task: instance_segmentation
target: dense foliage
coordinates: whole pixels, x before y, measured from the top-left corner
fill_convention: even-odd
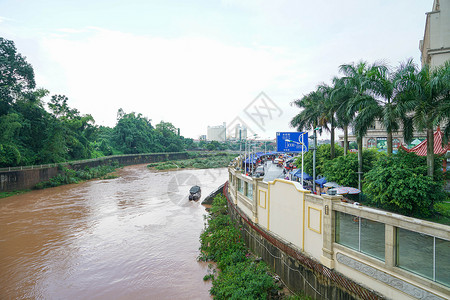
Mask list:
[[[324,170],[323,174],[327,179],[329,181],[333,181],[343,186],[358,187],[358,157],[356,153],[350,153],[345,156],[340,156],[332,160],[325,161],[323,165]],[[385,156],[385,154],[372,149],[368,149],[363,151],[364,160],[363,163],[363,172],[362,179],[368,171],[372,169],[374,164],[380,156]]]
[[[147,166],[150,168],[154,168],[158,170],[163,170],[183,168],[207,169],[212,168],[220,168],[227,167],[232,160],[236,157],[236,154],[231,154],[222,152],[216,153],[207,153],[189,152],[189,157],[196,157],[182,160],[177,160],[162,162],[152,163]]]
[[[325,169],[325,163],[331,159],[331,144],[323,144],[318,146],[316,152],[316,175],[324,175]],[[312,176],[313,172],[313,151],[310,149],[308,152],[304,153],[304,168],[305,172]],[[335,157],[339,157],[343,155],[343,148],[336,145],[335,148]],[[301,155],[299,155],[295,162],[297,168],[301,168]]]
[[[109,174],[115,171],[115,169],[119,167],[117,163],[112,165],[105,165],[91,168],[87,167],[82,170],[76,170],[69,168],[66,166],[59,166],[60,171],[61,171],[58,175],[53,177],[48,181],[41,182],[36,185],[34,189],[41,189],[45,188],[58,186],[60,185],[77,183],[81,181],[88,180],[95,178],[113,178],[114,176]]]
[[[227,213],[227,204],[226,199],[222,194],[214,198],[210,214],[208,218],[208,226],[201,235],[201,254],[198,259],[206,261],[213,260],[217,262],[217,265],[221,270],[217,276],[206,276],[205,278],[213,278],[213,286],[210,291],[215,299],[269,299],[274,291],[276,295],[277,288],[267,266],[262,262],[255,261],[251,256],[241,238],[240,233],[235,226]]]
[[[375,164],[374,168],[368,172],[365,178],[365,190],[374,204],[382,208],[386,208],[393,211],[412,216],[421,217],[426,217],[433,213],[434,208],[434,204],[444,200],[446,196],[442,189],[442,172],[435,170],[435,176],[437,180],[433,180],[431,177],[427,176],[426,158],[418,156],[413,153],[407,153],[401,150],[397,155],[391,156],[385,156],[379,159]]]

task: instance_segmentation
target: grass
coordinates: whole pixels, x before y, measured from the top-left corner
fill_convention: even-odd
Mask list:
[[[12,196],[26,193],[30,191],[31,190],[22,190],[18,191],[4,192],[0,192],[0,199],[3,198],[9,197]]]
[[[236,157],[236,154],[218,153],[208,155],[205,157],[198,157],[180,160],[174,160],[149,164],[147,167],[152,168],[158,170],[168,170],[189,168],[194,169],[201,169],[218,168],[227,167],[232,160]]]
[[[447,201],[438,203],[434,205],[435,213],[434,217],[426,218],[425,220],[442,224],[446,225],[450,225],[450,202],[447,197]]]
[[[92,168],[87,167],[82,170],[76,170],[70,169],[64,166],[61,166],[61,173],[56,176],[52,177],[50,180],[41,182],[36,185],[34,189],[42,189],[50,187],[54,187],[62,185],[69,184],[77,183],[88,180],[97,178],[104,179],[110,179],[115,178],[118,176],[112,173],[120,166],[117,163],[112,165],[105,165]]]

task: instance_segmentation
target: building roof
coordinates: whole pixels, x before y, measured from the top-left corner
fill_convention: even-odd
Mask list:
[[[442,144],[443,134],[439,127],[438,127],[435,133],[434,134],[434,154],[440,155],[444,154],[448,151],[450,151],[450,142],[445,146],[443,148]],[[425,140],[421,142],[421,143],[410,149],[408,149],[402,145],[400,147],[404,150],[408,152],[413,152],[420,156],[426,156],[427,154],[427,141],[425,138]]]

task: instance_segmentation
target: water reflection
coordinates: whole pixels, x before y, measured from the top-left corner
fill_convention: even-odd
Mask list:
[[[191,181],[178,181],[182,178],[196,178],[202,187],[203,197],[228,179],[226,169],[202,170],[185,170],[174,172],[154,172],[141,165],[123,168],[120,172],[120,177],[112,180],[101,180],[37,191],[0,200],[0,298],[81,299],[172,299],[176,298],[209,299],[210,283],[202,282],[207,266],[196,261],[199,244],[199,235],[203,227],[204,208],[197,202],[188,202],[187,197]]]

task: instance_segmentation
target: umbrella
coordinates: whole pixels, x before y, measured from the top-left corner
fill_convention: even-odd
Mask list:
[[[297,177],[300,178],[301,178],[301,173],[302,175],[301,169],[296,169],[298,170],[294,170],[292,174],[291,172],[292,175]],[[311,180],[314,178],[308,174],[304,172],[303,173],[303,180]]]
[[[330,191],[336,191],[336,194],[340,195],[347,194],[348,192],[347,188],[343,187],[339,186],[341,187],[336,187],[329,190]]]
[[[326,182],[324,185],[324,187],[328,187],[331,188],[329,187],[333,188],[340,187],[340,185],[335,182]]]
[[[314,181],[316,182],[314,183],[320,184],[318,185],[322,188],[327,181],[325,177],[323,177]]]
[[[361,191],[359,189],[351,187],[345,187],[347,190],[349,195],[350,194],[359,194]]]
[[[361,192],[360,190],[352,187],[345,187],[339,186],[341,187],[337,187],[329,190],[335,190],[336,192],[336,194],[344,195],[345,194],[357,194]]]

